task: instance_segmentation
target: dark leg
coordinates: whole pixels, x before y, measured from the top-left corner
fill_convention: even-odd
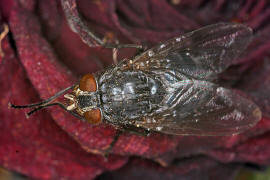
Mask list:
[[[142,45],[132,44],[101,44],[102,47],[107,48],[114,48],[118,49],[125,48],[134,48],[141,49],[144,47]]]
[[[112,150],[112,149],[118,140],[121,134],[124,134],[122,133],[126,132],[142,136],[149,136],[151,134],[150,131],[146,130],[146,129],[130,126],[123,126],[125,127],[120,127],[120,129],[117,129],[116,135],[115,135],[113,140],[109,146],[106,150],[104,154],[105,159],[109,158],[108,157],[108,156]]]
[[[137,48],[135,54],[135,56],[137,56],[141,54],[142,53],[147,50],[147,47],[146,46],[142,46],[142,48]]]
[[[77,4],[76,0],[61,0],[63,10],[68,21],[70,27],[72,27],[73,31],[77,33],[85,43],[89,45],[89,47],[94,47],[101,46],[105,48],[109,48],[113,49],[114,48],[118,49],[123,48],[134,48],[141,49],[143,45],[131,44],[111,44],[107,43],[102,39],[98,37],[95,33],[91,32],[87,25],[87,23],[81,15],[77,9]]]
[[[123,131],[117,130],[116,133],[116,135],[115,135],[113,140],[109,146],[106,150],[104,154],[104,158],[105,156],[106,160],[111,151],[114,146],[122,133],[123,133]]]
[[[75,112],[67,110],[66,106],[59,102],[49,103],[58,97],[65,93],[69,90],[74,88],[77,85],[75,84],[71,86],[58,92],[53,96],[45,100],[38,103],[31,104],[25,105],[16,105],[9,103],[9,107],[17,109],[26,108],[31,108],[33,107],[34,109],[27,113],[26,116],[27,118],[34,113],[44,108],[51,107],[49,106],[54,106],[56,105],[68,112],[77,118],[84,120],[84,118],[75,113]]]
[[[67,110],[65,106],[61,103],[57,102],[54,103],[46,104],[42,106],[39,106],[26,114],[27,118],[31,115],[37,111],[42,110],[40,109],[46,108],[50,106],[54,106],[56,105],[63,109],[67,112],[71,114],[77,118],[82,119],[80,120],[84,120],[85,119],[72,111]]]
[[[148,136],[152,133],[148,130],[143,128],[133,126],[129,126],[125,125],[127,126],[123,126],[121,130],[129,133],[141,136]]]
[[[51,101],[55,99],[63,94],[69,90],[74,88],[77,85],[75,84],[71,86],[58,92],[53,96],[45,100],[38,103],[31,104],[25,105],[16,105],[9,103],[9,105],[8,103],[9,107],[17,109],[24,108],[28,108],[40,106],[46,104]]]

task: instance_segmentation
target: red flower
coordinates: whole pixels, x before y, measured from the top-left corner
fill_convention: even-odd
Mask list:
[[[9,25],[10,33],[2,42],[2,48],[5,55],[1,59],[0,73],[1,93],[0,116],[0,165],[4,167],[38,179],[92,179],[106,171],[112,171],[100,177],[105,179],[110,177],[121,178],[125,177],[147,179],[167,179],[182,178],[197,179],[203,176],[210,178],[233,177],[238,168],[248,163],[260,166],[268,165],[270,160],[270,144],[269,140],[270,118],[270,66],[269,62],[270,34],[270,26],[268,21],[270,14],[270,3],[265,0],[256,1],[252,0],[242,1],[223,0],[209,1],[179,1],[151,0],[147,1],[109,0],[78,1],[78,11],[88,22],[89,28],[101,37],[106,36],[108,41],[116,39],[123,43],[138,43],[150,46],[156,43],[205,25],[223,21],[227,22],[236,21],[246,24],[254,29],[255,36],[247,51],[236,64],[223,74],[222,79],[234,87],[244,92],[259,105],[263,113],[263,118],[256,127],[240,135],[228,137],[214,137],[172,136],[155,133],[148,137],[144,137],[126,133],[120,136],[107,161],[101,155],[111,143],[116,132],[113,127],[104,125],[92,126],[80,121],[57,107],[47,109],[32,115],[28,120],[24,115],[22,110],[8,109],[7,104],[11,102],[17,104],[26,104],[39,101],[46,98],[76,82],[80,75],[91,72],[95,72],[112,64],[111,50],[98,47],[90,47],[83,43],[77,34],[73,33],[65,20],[60,1],[48,0],[34,1],[0,0],[2,21],[1,28],[5,22]],[[119,59],[133,55],[135,49],[121,49]],[[139,156],[140,158],[130,158],[130,156]],[[239,162],[233,166],[232,162]]]

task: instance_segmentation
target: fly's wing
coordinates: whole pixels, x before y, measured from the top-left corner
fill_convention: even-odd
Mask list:
[[[152,48],[135,58],[133,62],[133,68],[147,71],[147,70],[151,71],[155,69],[168,69],[177,71],[190,77],[198,79],[211,80],[215,79],[217,74],[225,70],[241,53],[247,46],[251,40],[252,36],[252,29],[242,24],[230,23],[217,23],[219,24],[210,25],[183,35],[172,39]]]
[[[261,111],[253,102],[228,89],[219,86],[211,82],[196,80],[186,80],[179,84],[176,90],[166,98],[166,102],[163,106],[168,106],[169,108],[159,113],[149,117],[145,117],[142,121],[137,121],[136,125],[147,129],[151,129],[168,134],[185,135],[215,136],[222,135],[230,135],[239,133],[244,131],[255,125],[261,118]]]
[[[239,133],[255,125],[261,119],[261,111],[254,103],[230,90],[219,86],[211,82],[216,76],[227,68],[240,54],[246,48],[252,37],[252,30],[244,25],[231,23],[218,23],[220,24],[211,25],[170,40],[147,51],[130,62],[128,68],[136,69],[151,73],[155,73],[162,82],[166,90],[161,107],[152,116],[148,116],[140,120],[136,121],[136,125],[148,129],[153,129],[165,133],[183,135],[230,135]]]

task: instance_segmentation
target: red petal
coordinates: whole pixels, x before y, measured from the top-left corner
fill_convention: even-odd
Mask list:
[[[58,126],[55,123],[48,113],[44,112],[38,113],[31,118],[27,119],[21,110],[8,109],[7,105],[9,101],[16,103],[25,103],[31,101],[38,100],[36,93],[29,82],[23,69],[13,52],[8,45],[8,41],[5,39],[4,44],[5,55],[0,68],[0,75],[1,95],[0,114],[1,118],[0,129],[0,162],[3,167],[25,174],[33,178],[42,179],[58,179],[62,178],[73,179],[91,179],[106,170],[110,170],[121,167],[125,163],[127,159],[122,157],[112,157],[107,161],[101,156],[90,154],[86,152],[68,135]]]

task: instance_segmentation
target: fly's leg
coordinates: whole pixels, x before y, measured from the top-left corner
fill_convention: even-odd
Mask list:
[[[116,65],[118,62],[117,56],[118,54],[118,49],[117,48],[113,48],[112,51],[112,55],[114,64]],[[118,44],[119,43],[117,39],[116,44]]]
[[[147,50],[147,46],[142,46],[142,48],[137,48],[135,54],[135,56],[137,56],[141,54]]]
[[[142,136],[146,137],[150,135],[152,133],[148,130],[143,128],[132,126],[124,126],[121,130],[126,132],[140,136]]]
[[[113,49],[113,48],[117,49],[126,48],[134,48],[141,49],[143,45],[133,44],[111,44],[107,42],[103,39],[99,38],[95,33],[91,32],[87,24],[88,24],[80,14],[77,8],[77,5],[76,0],[61,0],[62,7],[69,25],[73,31],[79,35],[83,42],[84,42],[90,47],[98,47],[109,48]]]
[[[64,94],[71,89],[72,89],[77,85],[75,84],[71,86],[58,92],[53,96],[43,101],[36,103],[24,105],[17,105],[11,104],[9,101],[8,106],[10,108],[19,109],[30,108],[34,108],[31,111],[26,114],[26,116],[27,118],[34,113],[42,109],[52,106],[58,106],[71,114],[76,117],[82,120],[85,120],[82,117],[72,111],[68,110],[66,106],[59,102],[56,102],[50,103],[60,96]]]
[[[117,129],[116,135],[115,135],[113,140],[107,149],[105,150],[104,157],[107,159],[108,156],[112,150],[114,146],[118,140],[121,134],[124,134],[122,133],[126,132],[137,135],[141,136],[145,136],[146,137],[150,135],[151,133],[150,131],[145,129],[132,126],[124,126],[120,127],[120,129]]]
[[[115,65],[118,63],[117,57],[118,51],[118,49],[125,48],[135,48],[140,51],[144,49],[142,45],[134,44],[119,44],[118,39],[114,40],[113,41],[114,37],[113,33],[107,32],[104,37],[105,38],[101,38],[91,31],[85,19],[80,14],[77,8],[77,4],[76,0],[61,0],[61,4],[67,20],[69,25],[72,30],[80,36],[81,40],[85,43],[90,47],[99,47],[108,48],[112,49],[112,58]]]
[[[8,25],[7,24],[3,24],[3,30],[0,34],[0,57],[4,57],[4,52],[3,52],[1,44],[2,44],[2,40],[5,38],[9,31]]]
[[[108,156],[112,150],[113,148],[120,136],[123,132],[124,131],[118,130],[116,131],[116,135],[115,135],[113,140],[109,146],[105,151],[104,154],[104,156],[107,160]]]

